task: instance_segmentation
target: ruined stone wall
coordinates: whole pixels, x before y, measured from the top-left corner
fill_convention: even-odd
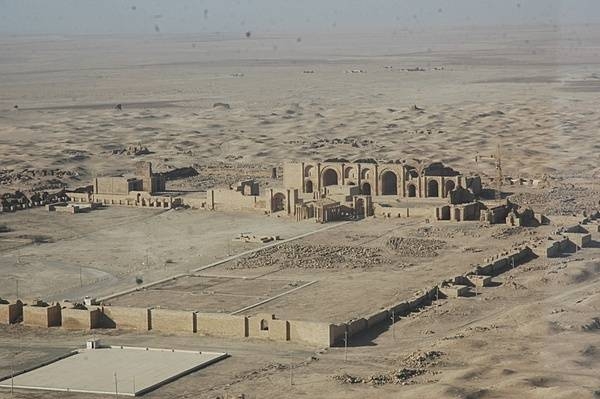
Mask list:
[[[196,313],[197,325],[197,333],[205,335],[223,337],[236,337],[240,338],[248,336],[248,322],[246,316],[238,316],[226,314],[210,313]]]
[[[303,163],[285,163],[283,166],[283,184],[286,189],[303,188]]]
[[[260,201],[260,197],[254,196],[245,196],[238,191],[226,189],[216,189],[207,191],[207,197],[213,201],[212,205],[212,209],[217,210],[231,211],[240,210],[254,210],[258,208],[258,202]]]
[[[28,326],[49,327],[53,327],[60,326],[62,321],[61,318],[61,307],[57,303],[57,305],[45,307],[35,306],[23,306],[23,324]]]
[[[18,300],[14,303],[0,304],[0,324],[14,324],[20,322],[22,319],[22,310],[23,306],[21,301]]]
[[[102,310],[105,316],[102,321],[101,328],[115,328],[127,330],[144,331],[151,329],[151,310],[146,308],[138,308],[122,307],[106,306],[102,308]]]
[[[391,218],[407,218],[411,217],[418,218],[430,218],[435,219],[435,212],[436,208],[434,206],[430,207],[415,207],[411,208],[403,207],[385,207],[378,204],[374,204],[374,217]]]
[[[100,177],[95,179],[94,184],[94,194],[114,194],[127,195],[130,190],[130,182],[126,178],[122,177]]]
[[[196,312],[161,309],[153,309],[150,311],[152,323],[152,330],[165,333],[191,333],[196,332]]]
[[[61,310],[62,318],[62,327],[69,330],[87,330],[101,327],[102,313],[99,309],[87,310],[65,308]]]
[[[270,322],[269,326],[268,335],[269,339],[279,341],[288,341],[290,338],[290,323],[286,320],[281,320],[275,319]]]
[[[299,342],[303,342],[309,344],[329,347],[331,344],[330,323],[311,322],[303,321],[295,321],[289,320],[289,329],[290,341]]]

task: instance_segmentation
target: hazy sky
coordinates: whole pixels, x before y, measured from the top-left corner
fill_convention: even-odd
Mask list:
[[[600,23],[600,0],[361,0],[127,0],[0,0],[0,34],[67,34],[146,33],[150,34],[169,33],[237,32],[292,33],[312,31],[338,31],[427,27],[432,26],[526,24],[549,23],[553,24]]]

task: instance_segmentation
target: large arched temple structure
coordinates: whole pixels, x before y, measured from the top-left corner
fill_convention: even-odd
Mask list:
[[[284,187],[292,189],[298,189],[300,193],[306,194],[323,191],[328,186],[356,186],[360,194],[375,197],[417,198],[421,199],[434,198],[440,199],[449,198],[451,192],[459,187],[467,189],[477,196],[481,190],[481,182],[478,176],[464,176],[457,171],[440,163],[433,163],[427,166],[420,167],[402,163],[378,163],[374,161],[360,161],[352,162],[341,160],[332,161],[288,163],[284,165]]]

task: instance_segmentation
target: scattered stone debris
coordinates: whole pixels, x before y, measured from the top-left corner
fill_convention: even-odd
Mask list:
[[[228,156],[228,162],[221,161],[202,164],[193,164],[190,168],[194,169],[197,174],[187,177],[179,176],[169,184],[169,189],[191,189],[203,191],[219,186],[230,186],[242,181],[252,178],[257,180],[261,184],[265,184],[272,181],[272,166],[258,163],[243,163],[239,162],[235,163],[230,162],[240,158],[233,156]],[[281,176],[281,170],[278,170],[278,176]]]
[[[215,108],[221,109],[230,110],[231,108],[230,104],[226,103],[218,102],[213,104],[213,109],[217,109]]]
[[[402,363],[404,367],[419,368],[424,368],[430,366],[436,365],[438,360],[446,353],[439,351],[428,351],[424,352],[420,351],[416,351],[403,359]]]
[[[301,144],[304,149],[316,149],[330,146],[349,145],[355,148],[370,146],[376,143],[372,140],[368,139],[362,139],[351,137],[344,137],[342,138],[335,138],[331,139],[327,138],[321,138],[310,142],[304,141],[298,141],[296,140],[288,142],[288,144]],[[319,114],[318,117],[323,117],[323,115]]]
[[[581,329],[584,331],[595,331],[600,330],[600,318],[593,318],[591,323],[586,324],[581,326]]]
[[[369,376],[365,378],[351,375],[347,373],[334,376],[333,379],[344,384],[367,384],[375,386],[379,386],[389,384],[398,384],[402,385],[415,384],[414,378],[428,373],[432,374],[436,373],[430,369],[438,364],[438,360],[446,354],[439,351],[429,351],[425,352],[417,351],[404,358],[400,363],[400,367],[385,373],[375,374]]]
[[[21,170],[9,169],[2,169],[0,172],[0,185],[9,185],[22,184],[46,177],[54,177],[60,179],[67,177],[76,177],[80,174],[74,171],[59,169],[25,169]]]
[[[530,207],[544,214],[557,215],[574,215],[579,214],[586,210],[595,208],[598,204],[598,192],[586,187],[576,186],[569,184],[564,184],[560,186],[553,187],[547,190],[539,190],[539,192],[535,192],[519,193],[511,196],[510,201],[522,207]]]
[[[137,156],[150,154],[152,153],[147,147],[139,145],[129,145],[127,148],[117,149],[112,150],[112,154],[115,155],[120,155]]]
[[[438,256],[437,250],[444,248],[447,242],[433,239],[426,240],[414,238],[391,237],[385,242],[386,247],[394,251],[398,256],[415,257],[433,257]]]
[[[315,269],[366,268],[389,262],[378,249],[355,246],[324,246],[293,244],[289,243],[275,247],[268,248],[237,260],[235,264],[228,268],[233,269],[246,269],[271,266],[275,265],[281,268],[292,268]]]
[[[158,173],[161,175],[167,180],[172,180],[183,179],[191,177],[194,177],[199,175],[198,171],[192,167],[184,167],[182,168],[175,168],[166,172]]]
[[[64,190],[52,193],[46,192],[32,192],[27,195],[23,192],[19,191],[5,193],[0,196],[0,212],[11,212],[54,203],[67,201],[68,199]]]

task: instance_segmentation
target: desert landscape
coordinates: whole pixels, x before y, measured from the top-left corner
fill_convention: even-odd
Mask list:
[[[194,327],[188,330],[99,328],[40,327],[0,321],[0,398],[109,398],[113,395],[8,388],[11,375],[29,370],[79,348],[91,337],[113,345],[212,351],[231,356],[144,395],[150,398],[408,397],[413,398],[600,398],[600,343],[600,231],[597,214],[600,204],[600,115],[598,111],[600,27],[593,25],[543,25],[383,31],[366,34],[240,35],[220,34],[203,35],[0,37],[0,193],[69,192],[107,175],[129,175],[141,161],[151,162],[154,173],[165,181],[165,193],[181,196],[184,205],[204,202],[214,188],[234,190],[237,182],[252,180],[268,191],[285,183],[285,163],[375,160],[381,165],[443,162],[467,176],[480,176],[484,188],[476,198],[490,211],[503,201],[535,211],[536,225],[514,225],[476,220],[437,220],[432,216],[390,217],[377,213],[322,224],[290,217],[300,208],[263,212],[184,206],[163,209],[104,205],[80,214],[48,212],[43,206],[0,213],[0,299],[76,303],[93,298],[100,302],[94,306],[194,313]],[[241,338],[200,333],[202,313],[236,316],[247,323]],[[590,240],[552,257],[546,244],[583,233]],[[328,326],[329,337],[302,339],[296,321]],[[489,285],[475,282],[487,265],[506,260],[502,269],[491,268]],[[287,323],[287,339],[271,338],[277,321]],[[498,186],[498,154],[502,155],[502,186]],[[395,201],[395,205],[410,207],[408,198]],[[403,312],[394,313],[403,302],[410,304]],[[459,292],[465,278],[469,293]]]

